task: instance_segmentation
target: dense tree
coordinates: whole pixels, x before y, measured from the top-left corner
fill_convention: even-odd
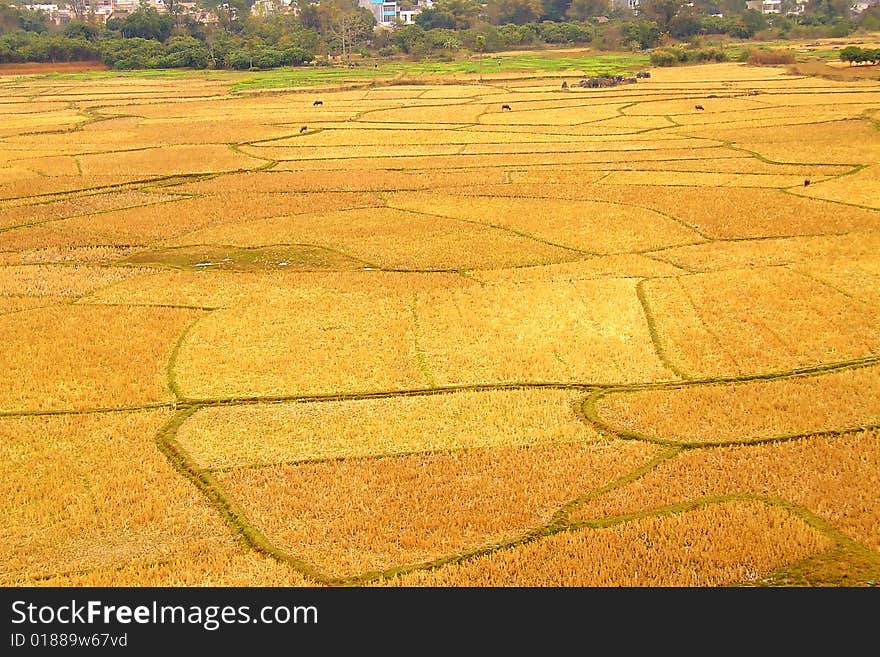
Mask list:
[[[810,0],[807,4],[807,11],[824,23],[830,23],[837,19],[850,17],[851,8],[851,4],[849,0]]]
[[[566,12],[566,16],[572,20],[581,21],[585,21],[592,17],[603,16],[607,16],[611,9],[610,0],[573,0]]]
[[[565,20],[566,14],[571,4],[571,0],[543,0],[543,12],[542,19],[557,22]]]
[[[343,58],[347,58],[356,45],[364,41],[371,35],[376,22],[372,13],[367,9],[358,6],[356,0],[321,0],[317,7],[318,31],[330,39],[331,43],[339,50]]]
[[[454,29],[456,25],[455,17],[446,10],[439,9],[435,6],[423,10],[417,14],[414,20],[421,27],[426,30],[439,29]]]
[[[858,26],[865,31],[880,31],[880,5],[875,5],[861,13],[858,18]]]
[[[183,35],[171,37],[168,41],[164,55],[159,58],[157,63],[160,68],[195,68],[200,69],[207,68],[209,60],[208,50],[204,43],[192,37]]]
[[[485,14],[490,23],[497,25],[511,24],[520,25],[537,21],[543,13],[543,5],[541,0],[488,0],[484,9]]]
[[[542,41],[546,43],[561,44],[589,43],[595,38],[595,29],[592,25],[585,23],[568,22],[560,23],[549,21],[544,21],[537,24],[538,33]]]
[[[656,22],[643,19],[626,22],[621,24],[622,36],[626,47],[636,47],[643,50],[654,47],[658,43],[661,32],[660,28]]]
[[[733,36],[738,36],[741,38],[749,38],[759,31],[767,28],[768,24],[766,16],[759,11],[752,9],[748,9],[741,15],[741,23],[743,30],[741,34],[733,34]]]
[[[478,23],[481,11],[481,3],[477,0],[438,0],[434,5],[434,9],[444,12],[452,16],[454,21],[454,29],[463,30],[473,27]]]
[[[107,30],[118,32],[125,38],[138,38],[163,42],[168,39],[174,26],[174,18],[164,13],[160,13],[151,7],[140,7],[139,9],[124,18],[111,19],[107,21]]]
[[[678,39],[686,39],[699,33],[702,27],[701,20],[704,15],[703,10],[695,6],[690,6],[686,4],[678,10],[669,22],[667,26],[670,35]]]
[[[880,59],[880,49],[863,48],[855,46],[848,46],[841,50],[839,56],[841,60],[853,64],[871,63],[876,65]]]
[[[90,4],[88,0],[63,0],[57,4],[62,6],[66,6],[73,14],[76,19],[82,20],[86,20],[90,9]]]
[[[403,26],[393,31],[391,38],[391,43],[401,51],[408,54],[423,52],[427,50],[427,32],[419,25],[416,24]]]
[[[433,29],[426,32],[426,39],[429,47],[434,50],[456,50],[462,47],[462,42],[460,37],[456,31],[451,29],[439,28],[441,29]]]
[[[648,20],[654,21],[662,31],[669,31],[670,25],[672,21],[679,13],[685,5],[685,0],[644,0],[640,5],[640,15]]]
[[[72,20],[65,25],[62,31],[63,35],[70,38],[78,38],[88,40],[95,40],[100,36],[101,30],[97,25],[80,20]]]

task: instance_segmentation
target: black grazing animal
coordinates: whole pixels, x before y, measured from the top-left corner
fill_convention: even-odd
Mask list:
[[[316,106],[323,105],[323,102],[320,100],[316,100],[313,102],[313,106]]]
[[[568,85],[567,81],[563,81],[561,87],[563,89],[568,89]]]
[[[300,133],[301,134],[307,131],[307,126],[302,126],[299,131]]]
[[[804,181],[804,185],[805,187],[810,185],[810,179],[805,179]]]
[[[507,104],[503,104],[501,108],[503,110],[511,110],[511,106]]]
[[[695,109],[698,110],[704,110],[704,107],[701,105],[695,105]]]

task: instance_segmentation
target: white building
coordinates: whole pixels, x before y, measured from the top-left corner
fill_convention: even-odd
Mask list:
[[[379,26],[388,27],[392,27],[399,24],[413,24],[417,15],[424,9],[433,6],[433,0],[418,0],[412,9],[401,9],[396,0],[358,0],[358,6],[370,10]]]
[[[859,14],[877,5],[880,0],[858,0],[851,5],[851,11],[855,14]]]
[[[417,8],[416,9],[404,10],[398,10],[398,16],[401,22],[407,25],[414,24],[415,20],[415,16],[421,12],[421,9]]]
[[[809,0],[795,0],[794,6],[790,9],[784,12],[782,8],[783,0],[747,0],[746,4],[748,9],[759,11],[764,14],[778,14],[785,13],[791,15],[804,13]]]
[[[639,13],[640,0],[610,0],[612,8],[621,8],[628,9],[635,14]]]

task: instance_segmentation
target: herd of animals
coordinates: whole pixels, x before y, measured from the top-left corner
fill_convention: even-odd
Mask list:
[[[651,74],[647,71],[639,71],[632,77],[626,77],[621,75],[609,76],[595,76],[588,78],[582,79],[578,82],[578,86],[584,88],[593,88],[612,87],[621,84],[627,84],[636,83],[639,79],[650,78]],[[501,105],[501,111],[512,111],[511,105],[506,103]],[[699,104],[695,104],[694,109],[700,111],[705,111],[704,105]],[[323,100],[315,100],[312,106],[323,106]],[[561,85],[562,89],[568,89],[569,85],[567,81],[563,81]],[[304,133],[308,130],[308,126],[303,126],[299,130],[300,134]],[[810,179],[804,179],[804,186],[810,186]],[[758,92],[750,92],[750,95]]]

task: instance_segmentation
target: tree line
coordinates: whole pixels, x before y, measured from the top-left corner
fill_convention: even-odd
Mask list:
[[[326,63],[334,56],[402,57],[452,59],[462,52],[491,52],[550,44],[589,44],[600,50],[645,50],[711,35],[737,39],[845,36],[857,29],[880,30],[880,8],[876,7],[857,16],[850,15],[848,0],[809,0],[804,13],[765,15],[747,8],[744,0],[642,0],[638,13],[602,0],[439,0],[416,16],[414,24],[378,30],[372,13],[352,0],[298,0],[297,11],[258,12],[251,0],[200,0],[200,6],[212,11],[217,21],[205,24],[183,10],[177,0],[165,0],[166,13],[142,4],[135,12],[100,23],[91,12],[87,0],[67,0],[77,18],[58,26],[43,13],[14,6],[0,6],[0,62],[57,62],[99,60],[116,69],[173,68],[262,69],[310,63]],[[795,0],[784,0],[783,9],[792,8]],[[399,0],[401,7],[408,8],[407,0]]]
[[[880,63],[880,48],[865,48],[854,46],[849,46],[842,49],[840,53],[840,59],[851,64],[860,64],[865,63],[876,64]]]

